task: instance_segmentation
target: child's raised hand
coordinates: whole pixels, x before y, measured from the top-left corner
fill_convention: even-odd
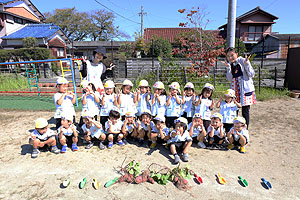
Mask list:
[[[226,67],[230,67],[230,64],[225,60],[226,61],[221,61],[221,63],[223,63]]]
[[[86,62],[86,60],[84,56],[81,57],[83,62]]]
[[[118,93],[120,96],[122,93],[122,92],[119,88]]]
[[[114,98],[117,99],[117,94],[114,94]]]
[[[250,56],[246,56],[245,54],[245,59],[244,64],[248,64],[247,63],[249,60],[251,56],[251,54],[248,55]]]

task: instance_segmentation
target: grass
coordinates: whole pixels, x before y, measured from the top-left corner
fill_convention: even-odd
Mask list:
[[[0,74],[0,91],[8,91],[17,90],[19,91],[24,90],[29,88],[28,82],[26,77],[20,75],[10,74]]]

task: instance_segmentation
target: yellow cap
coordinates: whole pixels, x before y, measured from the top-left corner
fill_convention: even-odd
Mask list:
[[[190,82],[186,83],[187,84],[183,87],[185,88],[189,88],[194,89],[194,84]]]
[[[86,88],[88,85],[88,81],[86,80],[82,80],[80,84],[81,88]]]
[[[115,86],[114,82],[111,80],[107,80],[104,85],[104,88],[114,88]]]
[[[141,80],[139,83],[139,87],[148,87],[149,85],[147,80]]]
[[[162,82],[158,81],[154,83],[156,84],[153,85],[153,88],[160,89],[164,89],[164,84]]]
[[[125,86],[127,85],[132,87],[133,85],[133,84],[130,80],[126,79],[127,80],[124,80],[122,85]]]
[[[57,85],[60,84],[67,84],[70,82],[68,80],[62,77],[61,77],[57,79],[56,83]]]
[[[246,124],[246,121],[244,117],[235,117],[234,119],[234,123],[239,123]]]
[[[213,113],[215,114],[211,115],[211,118],[219,118],[221,121],[222,123],[223,117],[220,113]]]
[[[180,90],[180,86],[178,82],[172,82],[169,86],[169,88],[173,89]]]
[[[235,97],[235,91],[231,89],[227,89],[229,90],[226,90],[224,94],[227,96],[231,97]]]
[[[44,118],[38,118],[35,122],[35,128],[43,128],[49,125],[48,124],[48,123],[46,119]]]
[[[211,84],[210,83],[206,83],[203,88],[207,88],[213,90],[214,90],[214,86]]]

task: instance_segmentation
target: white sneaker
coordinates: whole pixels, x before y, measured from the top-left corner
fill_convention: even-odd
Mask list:
[[[206,148],[206,145],[202,142],[198,142],[198,145],[197,143],[198,147],[202,148]]]

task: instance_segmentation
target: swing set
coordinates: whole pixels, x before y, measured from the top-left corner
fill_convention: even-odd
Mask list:
[[[74,92],[76,99],[76,106],[78,106],[78,101],[76,89],[75,74],[75,69],[72,64],[76,62],[79,69],[80,71],[80,63],[79,61],[83,59],[61,58],[63,59],[58,59],[38,60],[30,61],[14,62],[10,62],[0,63],[0,66],[15,65],[17,66],[23,64],[25,67],[26,74],[30,91],[0,91],[0,93],[36,93],[40,96],[41,93],[55,93],[57,92],[52,92],[40,91],[39,83],[36,68],[36,64],[41,63],[55,62],[59,62],[60,64],[60,68],[62,75],[63,78],[65,78],[65,72],[71,72],[72,78],[73,79],[68,82],[72,83]],[[63,61],[67,61],[71,64],[66,66],[68,67],[63,66]],[[80,72],[80,80],[82,80],[82,76]],[[33,91],[33,87],[37,89],[37,91]]]

